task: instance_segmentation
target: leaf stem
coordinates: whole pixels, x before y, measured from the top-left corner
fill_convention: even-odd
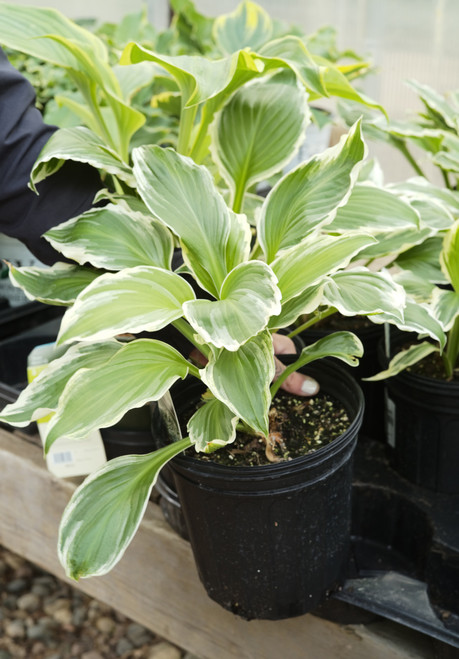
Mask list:
[[[183,107],[181,112],[177,150],[181,155],[188,155],[190,150],[191,135],[197,110],[197,105],[190,107]]]
[[[451,328],[448,333],[447,345],[442,357],[446,372],[447,378],[450,379],[453,377],[454,369],[459,356],[459,315],[457,315]]]
[[[331,308],[316,314],[311,318],[290,332],[287,336],[290,338],[292,338],[317,323],[321,320],[334,314],[338,312],[335,308],[331,307]]]
[[[207,358],[209,358],[211,354],[211,350],[208,345],[197,342],[195,338],[195,332],[186,320],[182,318],[179,318],[172,322],[172,325],[186,338]]]

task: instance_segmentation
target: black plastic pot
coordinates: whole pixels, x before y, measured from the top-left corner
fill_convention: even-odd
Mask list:
[[[342,364],[358,382],[363,392],[365,400],[365,411],[362,426],[359,434],[361,439],[365,437],[384,441],[384,419],[385,415],[384,396],[384,384],[380,382],[366,382],[361,379],[373,375],[379,371],[378,347],[383,337],[385,326],[373,324],[355,328],[346,325],[346,318],[341,316],[342,322],[342,327],[319,328],[315,326],[303,331],[300,335],[305,344],[309,345],[322,338],[340,329],[354,332],[362,342],[364,349],[364,353],[356,368]],[[348,318],[351,323],[353,318]]]
[[[128,411],[118,423],[113,426],[106,428],[100,430],[106,454],[108,460],[124,455],[131,454],[145,454],[156,450],[151,431],[151,409],[149,404]]]
[[[347,564],[350,542],[352,456],[363,414],[363,396],[357,384],[348,373],[333,364],[320,362],[306,371],[319,380],[323,390],[335,396],[346,408],[352,420],[349,429],[338,438],[310,455],[287,462],[257,467],[226,467],[181,455],[174,458],[170,465],[200,577],[210,597],[227,609],[245,618],[278,619],[301,615],[314,609],[343,580]],[[182,392],[173,391],[176,407],[180,411],[180,395],[189,395],[182,387]]]
[[[459,383],[433,379],[406,371],[386,380],[387,396],[387,438],[392,451],[392,463],[396,471],[411,482],[433,491],[449,494],[459,494]]]

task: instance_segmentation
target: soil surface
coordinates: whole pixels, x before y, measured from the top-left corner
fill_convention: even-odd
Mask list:
[[[348,427],[350,423],[347,412],[338,401],[328,394],[320,393],[312,398],[296,397],[279,389],[269,413],[270,431],[267,442],[260,436],[238,431],[235,442],[210,454],[197,453],[191,448],[187,454],[192,457],[225,465],[238,466],[258,466],[291,459],[306,455],[324,446],[343,433]]]
[[[447,381],[448,379],[446,375],[442,357],[437,353],[432,353],[416,364],[415,364],[407,369],[411,373],[425,377],[440,380]],[[459,382],[459,367],[454,370],[452,381]]]

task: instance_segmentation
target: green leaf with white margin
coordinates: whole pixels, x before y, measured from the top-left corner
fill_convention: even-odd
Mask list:
[[[437,287],[433,293],[431,305],[433,313],[444,328],[445,332],[451,330],[456,319],[459,315],[459,293],[454,291],[438,289]]]
[[[173,272],[150,266],[137,266],[114,274],[108,273],[100,276],[79,295],[74,304],[65,314],[62,320],[58,340],[59,344],[76,340],[102,340],[126,332],[157,331],[183,315],[182,306],[184,302],[195,298],[192,287],[181,277]]]
[[[216,398],[220,400],[253,429],[265,435],[269,432],[268,412],[271,401],[269,387],[274,375],[274,354],[271,334],[266,331],[248,341],[235,352],[222,349],[215,356],[211,356],[207,365],[201,373],[202,379]]]
[[[235,351],[248,340],[266,328],[270,316],[279,314],[281,309],[281,295],[277,285],[277,279],[268,265],[260,261],[252,260],[239,265],[228,274],[223,283],[218,300],[214,301],[198,299],[187,302],[183,306],[184,316],[205,341],[219,348]]]
[[[431,343],[427,342],[423,342],[411,346],[407,349],[400,352],[390,361],[388,368],[370,377],[362,378],[366,381],[380,381],[396,375],[411,366],[422,360],[422,359],[435,352],[439,352],[438,347]]]
[[[131,43],[125,49],[120,59],[121,64],[133,64],[145,61],[152,61],[164,68],[176,80],[182,95],[182,108],[186,108],[220,97],[222,102],[240,86],[261,73],[266,73],[266,67],[262,60],[255,55],[245,51],[241,51],[219,60],[212,60],[206,57],[181,55],[177,56],[169,56],[153,52],[137,44]]]
[[[459,108],[455,108],[441,95],[432,88],[430,86],[422,84],[414,80],[411,80],[406,83],[416,92],[427,108],[431,110],[442,118],[445,124],[457,132],[459,131],[458,110]]]
[[[129,409],[141,407],[149,401],[157,400],[166,393],[176,380],[185,378],[191,367],[189,363],[179,352],[169,345],[160,341],[151,339],[138,339],[126,344],[108,361],[93,369],[82,368],[70,378],[59,400],[59,405],[49,424],[45,444],[46,453],[57,438],[64,436],[71,439],[82,439],[95,429],[108,427],[118,422]]]
[[[67,257],[81,264],[90,263],[96,267],[115,271],[142,265],[150,265],[170,269],[174,246],[171,233],[164,225],[150,216],[146,207],[144,213],[130,208],[122,202],[115,204],[109,204],[100,208],[94,208],[79,216],[71,219],[48,231],[45,236],[52,246]]]
[[[281,313],[277,316],[272,316],[268,325],[269,329],[274,330],[293,325],[300,315],[312,313],[322,304],[324,287],[329,278],[324,278],[320,284],[309,287],[299,295],[282,304],[282,308]]]
[[[437,231],[448,229],[454,223],[454,217],[450,210],[445,206],[441,200],[423,198],[425,199],[412,199],[410,202],[413,208],[419,213],[422,223],[423,224]]]
[[[207,168],[198,165],[189,158],[179,155],[171,148],[166,149],[156,146],[138,147],[133,151],[134,171],[139,193],[151,212],[172,230],[180,239],[185,262],[195,274],[202,287],[218,298],[221,287],[226,276],[235,266],[247,260],[249,255],[251,234],[249,224],[244,216],[234,214],[226,205],[215,184]]]
[[[184,439],[149,454],[122,456],[110,461],[91,475],[77,488],[65,510],[59,527],[58,555],[68,577],[77,580],[82,577],[99,576],[108,573],[122,557],[138,528],[148,503],[152,488],[162,467],[171,459],[190,446],[190,440]]]
[[[341,72],[340,67],[330,63],[330,61],[318,56],[314,57],[314,59],[318,65],[322,67],[324,84],[329,96],[335,96],[355,101],[368,107],[377,109],[386,116],[386,111],[382,106],[354,88],[343,73]]]
[[[268,58],[280,66],[282,62],[287,65],[292,70],[308,92],[313,94],[318,98],[323,97],[327,97],[328,93],[324,85],[323,76],[323,68],[318,65],[304,43],[298,36],[288,35],[277,39],[272,40],[260,49],[259,55],[263,57],[263,61],[266,62]]]
[[[376,237],[382,233],[408,228],[420,229],[420,217],[410,204],[388,190],[369,184],[356,184],[353,188],[349,198],[346,204],[338,208],[336,216],[332,223],[327,226],[327,231],[338,232],[362,229],[366,230]]]
[[[69,306],[81,292],[93,281],[102,274],[89,268],[70,264],[59,262],[51,267],[16,267],[10,264],[10,278],[12,283],[23,290],[27,297],[32,300],[37,300],[47,304]]]
[[[71,346],[63,355],[52,360],[36,378],[22,391],[15,402],[4,407],[0,415],[0,419],[5,422],[20,427],[24,427],[32,421],[39,419],[56,409],[58,405],[59,398],[70,378],[80,369],[91,369],[99,366],[109,360],[123,345],[114,339],[103,343],[90,343]]]
[[[267,12],[260,6],[248,0],[243,0],[233,12],[218,16],[215,20],[213,26],[213,37],[220,48],[225,52],[229,54],[245,48],[249,48],[255,51],[268,41],[271,37],[273,32],[273,26],[271,18]]]
[[[359,254],[359,258],[366,259],[374,259],[389,256],[394,259],[400,254],[416,245],[420,244],[428,238],[434,235],[435,231],[428,227],[421,227],[419,230],[414,227],[394,231],[386,234],[380,234],[375,236],[376,241],[374,245],[370,245]]]
[[[120,86],[122,97],[125,101],[130,101],[133,95],[151,83],[158,74],[162,75],[164,71],[151,62],[144,62],[133,65],[115,65],[112,70],[116,77]]]
[[[114,175],[132,187],[136,186],[131,168],[124,163],[114,150],[110,149],[104,141],[87,128],[80,126],[76,127],[60,129],[53,134],[41,151],[31,173],[31,185],[36,192],[36,184],[59,170],[66,160],[70,160],[87,163],[110,174]]]
[[[318,231],[309,235],[297,245],[286,250],[282,250],[271,266],[278,279],[278,285],[281,291],[283,304],[291,299],[300,295],[311,286],[320,283],[322,279],[347,266],[355,255],[360,253],[363,248],[374,243],[375,239],[370,234],[349,232],[340,236],[321,235]]]
[[[410,270],[402,270],[393,274],[394,280],[404,288],[408,296],[419,302],[430,302],[435,288],[434,284],[430,283],[429,279],[421,275]]]
[[[145,117],[141,112],[127,104],[122,97],[122,92],[116,76],[110,66],[105,62],[91,58],[85,50],[77,43],[56,35],[51,35],[50,38],[60,43],[72,53],[78,63],[78,70],[68,69],[68,74],[83,95],[93,116],[97,126],[96,132],[122,156],[127,163],[128,159],[128,150],[130,138],[145,122]],[[99,90],[104,96],[107,106],[101,105],[96,97]]]
[[[57,10],[49,8],[41,8],[29,6],[20,6],[16,3],[10,3],[0,2],[0,41],[3,45],[62,67],[78,69],[79,65],[78,61],[69,50],[57,41],[39,37],[50,35],[59,35],[64,38],[79,43],[91,59],[108,63],[108,53],[103,41],[95,35],[67,18]]]
[[[357,122],[337,145],[313,157],[285,175],[270,192],[262,208],[258,226],[258,237],[269,264],[274,259],[278,251],[296,244],[312,231],[332,221],[339,207],[347,202],[358,174],[360,164],[365,155],[365,145],[362,138],[360,122]]]
[[[353,367],[358,365],[358,358],[362,357],[364,349],[360,339],[353,332],[341,331],[326,336],[312,344],[303,348],[301,354],[295,362],[287,367],[271,387],[272,397],[277,391],[286,377],[303,366],[314,361],[327,357],[334,357],[341,360]]]
[[[218,448],[234,441],[236,434],[236,427],[238,420],[238,416],[233,413],[226,405],[216,398],[214,398],[205,402],[194,414],[188,423],[187,429],[189,434],[189,438],[194,444],[196,451],[205,452],[212,452]]]
[[[217,116],[212,128],[212,140],[211,153],[221,172],[233,193],[234,208],[240,210],[245,191],[254,184],[267,178],[284,167],[296,153],[304,138],[306,128],[310,121],[310,114],[305,90],[297,81],[291,72],[284,72],[269,79],[256,80],[238,90],[225,105]]]
[[[440,257],[441,267],[445,275],[451,283],[456,293],[459,293],[459,221],[458,219],[447,232],[444,238],[443,248]]]
[[[403,331],[410,332],[415,332],[421,335],[428,336],[439,342],[440,348],[442,351],[446,343],[446,337],[443,328],[439,322],[434,316],[431,308],[428,304],[407,299],[404,311],[404,319],[402,322],[395,316],[385,312],[375,315],[369,316],[369,319],[376,324],[388,323],[394,325]]]
[[[440,262],[440,255],[442,248],[443,239],[439,236],[434,236],[425,240],[420,244],[408,249],[398,256],[395,262],[398,267],[405,271],[408,271],[419,278],[428,282],[440,284],[448,281],[441,269]]]
[[[410,201],[420,199],[427,201],[435,198],[435,202],[443,204],[449,212],[456,216],[459,212],[459,198],[455,191],[440,187],[433,184],[423,177],[414,177],[401,183],[392,184],[388,187],[397,193],[407,197]]]
[[[362,267],[358,267],[349,270],[337,272],[330,277],[325,285],[324,292],[324,298],[330,306],[334,307],[342,314],[346,316],[375,314],[383,312],[391,313],[403,322],[403,311],[406,300],[405,290],[396,283],[387,271],[374,272]]]

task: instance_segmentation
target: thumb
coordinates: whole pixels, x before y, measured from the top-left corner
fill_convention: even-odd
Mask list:
[[[320,388],[318,382],[314,379],[308,376],[306,376],[298,372],[295,372],[288,376],[281,386],[281,388],[290,393],[301,396],[311,396],[317,394]],[[281,363],[276,357],[275,362],[276,372],[275,379],[285,370],[286,366]]]

